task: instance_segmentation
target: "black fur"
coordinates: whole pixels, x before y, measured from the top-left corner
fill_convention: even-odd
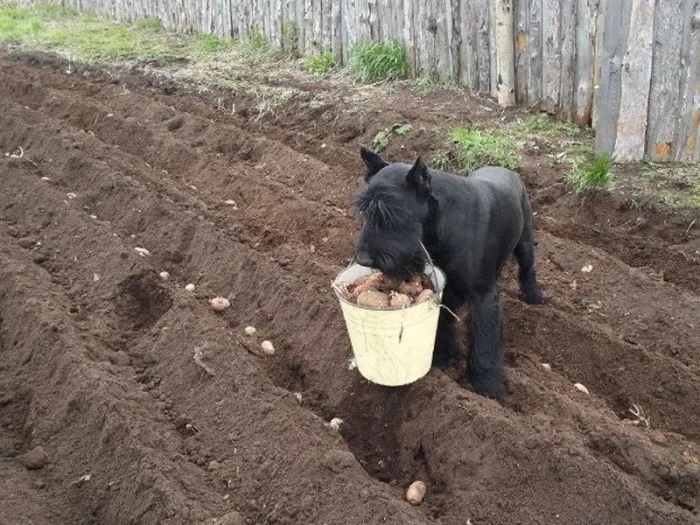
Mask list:
[[[471,335],[469,353],[469,379],[474,390],[481,395],[497,398],[501,396],[504,364],[503,345],[503,324],[499,293],[499,280],[504,265],[513,254],[519,263],[519,284],[524,301],[529,304],[542,304],[545,300],[536,279],[531,206],[524,185],[516,173],[501,167],[484,167],[465,177],[426,168],[419,157],[413,165],[387,162],[363,147],[360,154],[367,168],[365,190],[355,199],[355,206],[364,224],[354,253],[359,264],[379,269],[391,277],[405,278],[423,269],[427,259],[419,243],[424,244],[435,264],[446,272],[447,282],[441,302],[454,312],[467,303],[471,316]],[[458,343],[454,319],[444,308],[441,312],[435,348],[434,365],[442,365],[457,357]]]

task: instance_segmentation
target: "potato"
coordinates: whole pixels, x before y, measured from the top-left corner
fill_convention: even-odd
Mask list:
[[[374,290],[365,290],[357,296],[357,305],[372,308],[385,308],[389,306],[390,302],[389,297],[387,294]]]
[[[401,283],[398,289],[399,293],[414,297],[418,295],[423,291],[423,287],[420,281],[409,281]]]
[[[423,500],[426,494],[427,489],[426,484],[422,481],[414,481],[408,488],[406,493],[406,497],[407,501],[413,505],[419,505]]]
[[[348,291],[352,297],[356,297],[364,291],[369,290],[377,290],[383,279],[383,275],[380,273],[373,273],[373,274],[362,276],[349,285],[347,287]]]
[[[434,293],[433,290],[429,289],[425,289],[416,297],[415,302],[415,304],[418,304],[427,300],[428,300],[433,297]]]
[[[412,305],[412,299],[408,295],[401,293],[397,293],[393,292],[390,299],[390,306],[393,308],[404,307]]]
[[[212,309],[218,312],[224,311],[230,307],[230,302],[227,298],[221,297],[216,297],[209,300],[209,303]]]

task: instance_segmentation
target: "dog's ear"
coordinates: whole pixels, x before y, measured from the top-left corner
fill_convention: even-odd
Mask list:
[[[431,177],[426,166],[422,161],[421,157],[419,156],[409,171],[406,177],[406,182],[409,188],[414,188],[420,193],[430,193],[430,185]]]
[[[361,157],[368,169],[368,171],[365,177],[365,181],[367,181],[383,168],[390,164],[384,160],[377,154],[371,151],[364,147],[362,147],[360,151]]]

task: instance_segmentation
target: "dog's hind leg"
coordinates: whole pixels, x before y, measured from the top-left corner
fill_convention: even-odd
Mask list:
[[[519,283],[523,299],[528,304],[544,304],[545,298],[540,289],[536,276],[532,226],[529,220],[523,230],[522,236],[515,248],[514,253],[519,265]]]
[[[435,366],[445,366],[458,357],[459,343],[453,314],[441,307],[438,324],[432,364]],[[459,299],[448,287],[443,293],[442,304],[454,312],[464,304],[464,301]]]
[[[503,336],[503,324],[498,285],[493,285],[485,294],[478,296],[470,301],[471,325],[470,345],[468,362],[469,368],[469,380],[476,393],[488,397],[499,398],[502,392],[503,371],[504,365]]]

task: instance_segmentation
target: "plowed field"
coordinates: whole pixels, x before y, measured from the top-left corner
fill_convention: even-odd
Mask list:
[[[313,84],[296,85],[301,94],[274,111],[262,114],[245,94],[201,92],[133,74],[66,72],[65,63],[44,56],[0,56],[0,521],[4,524],[378,524],[692,524],[700,520],[700,230],[693,214],[649,205],[639,209],[605,193],[582,197],[568,193],[546,151],[527,153],[522,169],[536,211],[537,267],[549,305],[532,307],[519,302],[513,266],[502,281],[508,358],[506,397],[499,404],[460,387],[465,368],[435,369],[414,385],[389,390],[365,382],[349,364],[352,352],[330,281],[349,260],[358,229],[349,204],[363,183],[359,147],[400,118],[417,131],[391,141],[385,157],[408,162],[438,147],[433,128],[450,122],[498,122],[505,114],[488,98],[449,93],[422,98],[403,91],[361,103]],[[424,504],[414,507],[404,500],[406,487],[417,478],[429,486]],[[44,468],[26,469],[26,453],[40,445],[49,457]],[[232,308],[219,315],[206,302],[217,295],[231,298]],[[275,355],[258,352],[263,338],[275,343]],[[338,432],[326,424],[333,416],[345,421]],[[629,412],[636,404],[650,424]],[[587,386],[590,396],[573,387],[575,382]],[[243,333],[248,324],[258,328],[254,336]],[[197,350],[209,372],[193,360]]]

